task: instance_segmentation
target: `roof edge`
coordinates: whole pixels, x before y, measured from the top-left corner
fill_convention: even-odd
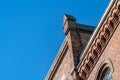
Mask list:
[[[49,77],[50,79],[52,75],[53,77],[54,71],[53,70],[55,67],[61,60],[58,62],[58,60],[60,57],[64,57],[60,55],[64,54],[64,52],[62,52],[65,47],[67,44],[67,39],[66,41],[67,37],[66,36],[63,42],[62,45],[61,45],[59,50],[51,66],[49,69],[49,70],[45,78],[45,80],[49,80]]]
[[[92,35],[90,39],[83,52],[83,54],[80,59],[80,63],[78,64],[77,69],[79,67],[86,54],[87,51],[91,45],[97,33],[101,26],[108,14],[110,10],[110,9],[115,1],[116,0],[111,0],[109,4],[102,17],[100,20],[100,23],[99,21],[98,25]]]

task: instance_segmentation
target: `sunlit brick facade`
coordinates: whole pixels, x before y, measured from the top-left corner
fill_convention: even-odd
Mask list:
[[[85,25],[76,23],[76,19],[73,16],[69,15],[64,15],[63,26],[64,33],[66,36],[66,37],[55,59],[46,77],[46,80],[120,80],[120,0],[111,0],[111,1],[103,16],[101,20],[96,28],[92,26]]]

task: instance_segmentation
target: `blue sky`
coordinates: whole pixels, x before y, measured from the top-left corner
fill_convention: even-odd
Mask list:
[[[110,0],[0,0],[0,80],[44,80],[47,73],[59,49],[61,44],[65,37],[63,33],[62,26],[63,16],[65,13],[70,14],[76,17],[77,18],[77,22],[84,24],[93,25],[97,25],[100,19]]]

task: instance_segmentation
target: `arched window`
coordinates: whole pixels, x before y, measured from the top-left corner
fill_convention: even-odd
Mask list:
[[[97,77],[97,80],[112,80],[112,74],[111,70],[108,66],[107,67],[105,63],[100,69]]]
[[[105,68],[101,75],[101,76],[99,80],[112,80],[112,75],[109,67]]]

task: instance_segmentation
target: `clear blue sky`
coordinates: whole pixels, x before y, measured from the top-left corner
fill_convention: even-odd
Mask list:
[[[107,5],[110,0],[0,0],[0,80],[44,80],[47,73],[56,55],[65,36],[64,36],[62,28],[63,14],[67,13],[72,15],[76,17],[77,18],[77,22],[85,24],[93,25],[97,25]]]

